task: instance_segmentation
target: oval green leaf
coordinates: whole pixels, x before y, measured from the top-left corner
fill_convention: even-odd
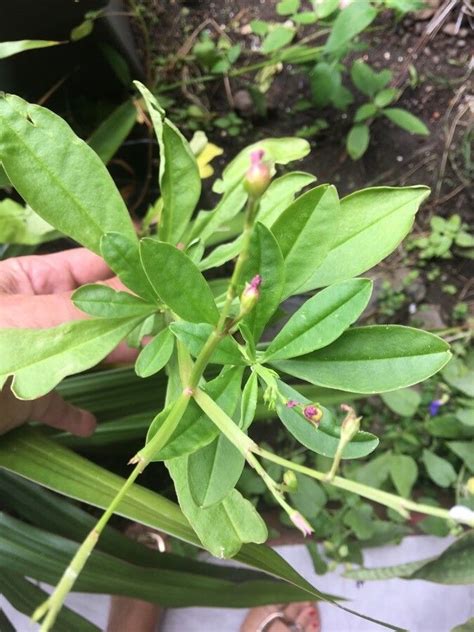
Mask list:
[[[174,347],[174,337],[168,328],[162,331],[148,344],[143,348],[138,357],[135,364],[135,371],[137,375],[143,378],[149,377],[155,374],[165,366],[170,358]]]
[[[170,329],[177,338],[184,344],[191,355],[197,357],[201,350],[214,329],[211,324],[203,323],[175,322],[170,324]],[[209,363],[228,365],[246,365],[245,359],[239,350],[237,342],[231,336],[227,336],[220,341],[210,359]]]
[[[81,287],[73,293],[72,300],[76,307],[88,314],[94,316],[108,318],[124,318],[138,316],[147,316],[157,310],[157,306],[148,304],[141,299],[126,292],[121,291],[117,291],[107,285],[97,284],[88,284]]]

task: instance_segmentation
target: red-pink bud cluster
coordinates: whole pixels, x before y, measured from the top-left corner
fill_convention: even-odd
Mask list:
[[[253,151],[250,155],[250,167],[246,173],[244,181],[244,186],[246,190],[252,197],[257,198],[261,197],[268,187],[271,180],[271,172],[269,166],[262,160],[265,152],[261,149]]]

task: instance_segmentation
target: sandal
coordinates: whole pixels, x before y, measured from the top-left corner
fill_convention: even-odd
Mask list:
[[[308,602],[291,604],[285,607],[280,605],[257,608],[251,609],[241,628],[241,632],[251,632],[256,622],[257,624],[253,632],[320,632],[321,628],[319,611],[316,605]]]

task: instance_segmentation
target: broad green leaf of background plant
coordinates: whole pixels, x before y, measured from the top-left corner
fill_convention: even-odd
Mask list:
[[[174,346],[174,338],[168,327],[157,334],[156,337],[143,348],[138,357],[135,364],[135,371],[137,375],[143,378],[149,377],[162,369],[166,365],[172,354]]]
[[[143,266],[151,284],[164,303],[181,318],[190,322],[205,322],[213,324],[217,322],[219,315],[211,290],[209,286],[199,270],[187,255],[172,245],[149,238],[140,241],[140,253]]]
[[[330,35],[324,47],[325,53],[335,53],[346,46],[354,37],[370,25],[377,15],[377,10],[366,0],[358,0],[352,3],[341,11],[334,22]]]
[[[384,403],[394,412],[398,415],[405,417],[410,417],[414,415],[418,408],[421,402],[421,395],[414,389],[405,388],[403,389],[397,390],[382,394],[381,397]]]
[[[14,41],[0,42],[0,59],[4,59],[25,51],[59,45],[65,42],[42,40],[18,40]]]
[[[471,473],[474,473],[474,442],[467,442],[453,441],[451,442],[447,442],[447,446],[462,460]]]
[[[98,317],[111,318],[145,317],[157,310],[157,306],[147,303],[141,299],[127,292],[121,291],[117,291],[107,285],[99,284],[88,284],[81,287],[73,293],[72,298],[74,305],[87,314]]]
[[[408,327],[393,325],[376,325],[350,329],[341,335],[337,340],[327,347],[296,359],[272,362],[277,369],[317,385],[362,393],[377,393],[394,390],[421,382],[440,370],[448,361],[451,356],[448,344],[435,335]]]
[[[287,297],[298,292],[312,274],[321,264],[337,237],[339,214],[339,202],[336,190],[333,186],[321,185],[309,191],[298,198],[282,213],[272,227],[272,231],[280,247],[285,262],[285,282],[283,298]]]
[[[212,325],[205,323],[174,322],[170,324],[170,329],[177,338],[184,344],[191,355],[197,357],[213,330]],[[209,363],[229,365],[245,365],[246,361],[240,351],[237,343],[231,336],[226,336],[220,341],[210,359]]]
[[[205,446],[215,439],[219,433],[218,428],[199,407],[196,403],[192,400],[174,432],[167,443],[152,460],[161,461],[189,454]],[[220,375],[205,386],[205,390],[227,414],[233,414],[240,392],[243,368],[236,368],[225,369]],[[150,441],[159,429],[168,415],[170,407],[167,407],[155,417],[150,426],[147,434],[146,443]]]
[[[369,145],[370,139],[370,130],[368,125],[359,123],[352,127],[348,134],[346,141],[346,145],[347,151],[352,160],[358,160],[366,151]]]
[[[165,112],[151,93],[142,83],[135,81],[135,85],[141,93],[145,101],[153,123],[160,150],[160,164],[159,179],[161,196],[163,200],[163,208],[161,214],[159,228],[159,236],[162,241],[169,242],[175,245],[181,238],[187,226],[201,194],[201,180],[197,163],[188,142],[175,126],[165,116]]]
[[[470,397],[474,397],[474,367],[464,362],[459,358],[453,357],[443,370],[443,378],[447,381],[449,385],[460,391]]]
[[[289,432],[304,446],[320,455],[332,458],[335,454],[339,443],[340,431],[340,423],[336,422],[330,411],[320,405],[323,415],[317,430],[296,408],[289,408],[278,400],[276,405],[278,416]],[[343,458],[360,458],[368,455],[376,448],[379,442],[376,436],[367,432],[359,431],[346,447],[343,453]],[[288,398],[303,404],[312,403],[297,391],[282,382],[278,382],[280,392]]]
[[[126,318],[79,320],[66,323],[50,329],[0,329],[0,388],[4,384],[9,376],[13,375],[12,390],[19,399],[35,399],[51,391],[64,377],[93,367],[112,351],[144,317]]]
[[[92,149],[75,135],[67,123],[54,113],[39,106],[30,104],[18,97],[10,95],[0,95],[0,160],[12,184],[33,210],[51,225],[96,253],[100,255],[100,239],[107,232],[116,230],[132,240],[136,240],[135,231],[122,198],[104,164]]]
[[[249,257],[242,272],[241,280],[248,283],[258,273],[261,277],[260,296],[254,307],[244,320],[256,340],[260,338],[265,326],[278,307],[281,301],[285,279],[285,269],[283,257],[277,241],[269,228],[257,222],[251,238],[249,250]]]
[[[450,462],[440,457],[430,450],[423,449],[422,459],[430,478],[439,486],[445,488],[453,484],[457,478],[456,472]]]
[[[141,263],[139,244],[136,240],[132,240],[119,233],[111,232],[105,234],[101,240],[100,246],[102,256],[108,265],[126,286],[133,291],[146,300],[153,302],[158,302],[158,295],[150,283]]]
[[[243,543],[251,542],[256,543],[264,543],[268,536],[266,525],[251,503],[247,500],[235,489],[221,502],[207,508],[200,508],[194,501],[190,491],[187,478],[188,474],[187,457],[177,459],[173,459],[167,462],[167,466],[173,479],[181,509],[192,525],[203,546],[217,557],[222,558],[234,557],[239,551]]]
[[[28,245],[35,245],[49,241],[58,237],[60,233],[54,230],[54,228],[33,211],[29,206],[24,206],[9,198],[0,201],[0,243]]]
[[[417,117],[406,110],[399,108],[385,108],[381,113],[398,126],[411,133],[426,136],[430,134],[429,130],[423,122]]]
[[[137,119],[137,111],[132,100],[129,99],[113,110],[109,116],[101,123],[87,140],[88,145],[93,149],[105,164],[107,164],[128,136],[135,124]]]
[[[339,337],[360,315],[368,303],[372,289],[372,282],[367,279],[354,279],[330,286],[305,302],[291,318],[272,341],[263,356],[263,361],[291,358],[305,354],[328,345]]]
[[[285,26],[277,26],[268,33],[262,43],[261,51],[265,56],[275,52],[290,43],[294,37],[296,32],[294,28],[290,28]]]
[[[399,494],[404,497],[409,497],[414,484],[416,482],[418,474],[418,468],[415,460],[410,456],[402,454],[392,454],[390,457],[390,475],[393,483]]]
[[[257,149],[261,149],[265,151],[264,160],[274,163],[284,165],[304,157],[310,152],[310,145],[307,140],[294,137],[286,137],[281,138],[270,138],[264,139],[247,147],[238,154],[227,166],[223,171],[222,178],[214,183],[213,191],[217,193],[224,193],[235,187],[243,178],[250,165],[250,156],[251,152]]]
[[[368,64],[361,60],[356,60],[351,67],[351,79],[355,86],[364,94],[370,97],[373,97],[387,85],[391,81],[392,75],[391,70],[385,69],[379,72],[374,71]]]
[[[420,205],[429,193],[429,188],[422,186],[400,188],[380,187],[365,189],[354,193],[342,199],[338,227],[329,251],[323,262],[299,290],[304,292],[361,274],[370,269],[391,253],[399,244],[409,231],[413,223],[414,217]]]

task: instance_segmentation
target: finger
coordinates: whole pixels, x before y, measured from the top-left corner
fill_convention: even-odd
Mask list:
[[[73,290],[83,284],[107,279],[111,277],[112,273],[101,257],[84,248],[73,249],[47,255],[35,255],[11,258],[0,263],[0,293],[13,294],[40,295],[62,293]]]
[[[90,435],[94,432],[96,425],[96,418],[89,412],[67,403],[58,393],[53,391],[47,395],[32,402],[30,415],[30,419],[40,422],[55,428],[67,431],[77,436],[85,437]]]

